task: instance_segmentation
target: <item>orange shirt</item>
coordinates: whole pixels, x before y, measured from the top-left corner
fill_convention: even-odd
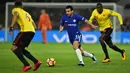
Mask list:
[[[41,14],[39,19],[38,28],[47,28],[45,29],[50,28],[53,26],[51,26],[51,22],[48,14]]]

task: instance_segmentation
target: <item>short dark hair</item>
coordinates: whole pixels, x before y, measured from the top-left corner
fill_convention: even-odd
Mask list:
[[[97,6],[99,6],[103,7],[102,3],[100,1],[99,3],[98,1]]]
[[[65,9],[69,9],[70,8],[72,12],[73,8],[71,5],[69,5],[65,7],[67,8]]]
[[[15,3],[15,7],[21,7],[22,6],[22,2],[18,1],[16,2]]]

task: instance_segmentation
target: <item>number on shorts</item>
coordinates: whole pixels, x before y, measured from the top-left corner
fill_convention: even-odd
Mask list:
[[[76,35],[76,40],[77,38],[79,42],[81,39],[81,35]]]

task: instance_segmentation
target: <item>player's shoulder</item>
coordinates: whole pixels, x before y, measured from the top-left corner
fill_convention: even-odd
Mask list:
[[[14,8],[13,7],[12,12],[19,11],[19,8]]]
[[[96,12],[97,10],[98,9],[94,9],[93,12]]]
[[[97,13],[97,9],[94,9],[92,13],[95,14],[93,13]]]
[[[75,13],[72,15],[77,16],[81,16],[79,14]]]
[[[24,10],[21,8],[13,8],[13,10]]]
[[[75,14],[74,12],[73,17],[76,18],[80,17],[80,15],[76,13]]]
[[[20,8],[13,8],[12,10],[12,14],[16,13],[15,12],[19,13],[20,12]]]
[[[67,15],[65,13],[62,17],[62,19],[68,18],[67,17]]]
[[[19,8],[13,8],[12,11],[12,13],[16,12],[20,13],[21,11],[25,11],[23,9]]]

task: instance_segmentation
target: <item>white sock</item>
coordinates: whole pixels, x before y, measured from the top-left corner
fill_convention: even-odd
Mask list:
[[[80,61],[84,62],[83,61],[82,55],[80,49],[76,49],[75,51],[78,57],[79,61]]]
[[[91,57],[92,59],[93,56],[94,55],[86,51],[83,51],[85,57]]]

